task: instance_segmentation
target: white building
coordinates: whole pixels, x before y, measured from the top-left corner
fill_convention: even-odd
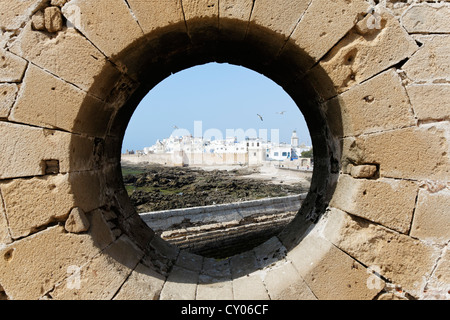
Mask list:
[[[179,137],[172,136],[163,140],[159,140],[151,147],[144,148],[143,153],[147,155],[182,154],[193,156],[203,155],[203,159],[207,155],[223,158],[234,159],[240,163],[244,158],[248,165],[258,165],[268,161],[291,161],[300,158],[303,151],[307,151],[312,148],[299,143],[299,139],[295,130],[292,135],[290,144],[284,143],[276,144],[257,138],[248,138],[242,141],[238,141],[237,138],[228,138],[224,140],[208,140],[190,135]]]

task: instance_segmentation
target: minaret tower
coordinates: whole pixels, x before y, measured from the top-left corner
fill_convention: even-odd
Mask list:
[[[297,132],[295,131],[293,131],[291,139],[291,146],[294,147],[298,147],[299,145],[299,139],[297,135]]]

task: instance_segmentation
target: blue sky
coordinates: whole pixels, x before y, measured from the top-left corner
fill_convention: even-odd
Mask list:
[[[209,63],[205,65],[197,66],[172,75],[160,83],[147,94],[135,111],[127,129],[121,150],[141,150],[145,147],[153,145],[158,139],[163,139],[170,136],[178,128],[175,134],[182,132],[188,132],[196,136],[200,134],[206,136],[225,137],[233,132],[243,132],[249,135],[254,132],[261,137],[267,136],[267,140],[276,140],[276,135],[271,136],[272,130],[278,130],[280,142],[289,142],[293,130],[297,131],[300,142],[311,146],[311,139],[302,114],[294,102],[281,87],[266,77],[249,69],[228,64]],[[257,113],[263,117],[262,122]],[[277,114],[284,110],[285,114]]]

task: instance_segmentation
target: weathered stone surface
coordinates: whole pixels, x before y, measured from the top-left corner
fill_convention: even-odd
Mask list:
[[[353,178],[373,178],[375,175],[377,171],[377,167],[374,165],[361,165],[359,166],[353,166],[350,173]]]
[[[66,277],[70,266],[80,266],[84,264],[95,255],[99,253],[100,248],[96,247],[92,241],[90,235],[76,235],[65,232],[63,227],[56,226],[48,229],[34,236],[13,243],[0,250],[0,255],[5,259],[0,259],[0,281],[11,299],[37,299],[41,297],[55,285]],[[75,256],[73,252],[79,253]]]
[[[295,248],[288,253],[287,258],[290,261],[316,297],[321,300],[341,300],[372,299],[384,287],[371,287],[367,286],[369,275],[365,267],[345,253],[337,248],[326,239],[314,232],[312,232]]]
[[[75,171],[90,170],[93,164],[93,155],[94,145],[92,140],[84,138],[80,136],[74,136],[65,132],[42,129],[27,126],[23,125],[0,122],[0,134],[4,139],[0,147],[0,163],[7,164],[0,168],[0,179],[4,179],[45,175],[45,160],[59,160],[60,173],[64,173]],[[77,153],[77,157],[72,156]]]
[[[57,6],[61,7],[69,0],[51,0],[50,4],[53,6]]]
[[[312,1],[303,1],[308,7],[301,20],[290,38],[294,43],[305,51],[312,59],[313,63],[319,61],[349,30],[353,28],[359,18],[367,12],[369,7],[367,3],[363,1],[352,1],[350,2],[342,0],[336,1],[314,0]]]
[[[81,206],[85,212],[95,209],[103,204],[102,197],[98,191],[80,199],[75,196],[76,186],[78,183],[78,188],[88,185],[95,189],[100,189],[99,183],[99,179],[96,175],[88,173],[78,173],[71,175],[67,174],[63,175],[39,177],[30,179],[18,179],[1,183],[0,188],[2,192],[12,238],[19,238],[27,235],[39,228],[54,221],[60,221],[67,218],[73,207]],[[82,232],[74,229],[70,232]],[[88,223],[84,220],[83,224]]]
[[[9,116],[11,108],[14,104],[18,89],[17,85],[15,84],[0,84],[0,118],[6,118]]]
[[[349,159],[354,163],[367,163],[378,164],[380,169],[380,175],[385,177],[413,179],[418,180],[427,180],[446,181],[449,174],[449,147],[448,140],[449,122],[442,122],[440,123],[428,124],[415,127],[389,131],[353,138],[344,139],[344,149],[343,154],[344,160]]]
[[[450,189],[446,188],[438,192],[432,192],[422,189],[420,190],[411,231],[411,236],[424,240],[428,240],[446,243],[450,238]]]
[[[424,291],[420,298],[422,299],[437,300],[449,300],[450,296],[449,290],[450,278],[450,253],[448,249],[449,248],[445,248],[443,253],[440,258],[438,262],[431,278],[428,282]]]
[[[419,121],[436,121],[448,119],[450,118],[450,109],[447,102],[450,101],[450,84],[430,84],[416,85],[414,84],[407,87],[407,91],[415,114]]]
[[[3,49],[0,49],[0,82],[19,82],[21,81],[28,63],[23,59]]]
[[[124,1],[120,0],[111,0],[107,2],[92,0],[74,0],[64,6],[62,10],[65,17],[85,36],[97,47],[109,57],[113,59],[115,55],[123,50],[134,41],[143,35],[143,33],[137,22],[133,17],[128,7]]]
[[[339,115],[342,119],[343,136],[349,136],[382,131],[387,130],[415,125],[415,120],[405,88],[403,87],[401,78],[393,68],[363,83],[353,87],[327,103],[327,112]]]
[[[50,294],[52,298],[60,300],[111,300],[126,280],[137,265],[143,254],[127,237],[122,236],[109,246],[86,265],[80,267],[80,271],[79,284],[73,283],[73,279],[68,278],[54,289]]]
[[[261,47],[261,51],[268,56],[277,56],[286,43],[307,8],[310,1],[308,0],[295,1],[289,0],[289,6],[287,7],[277,5],[277,1],[262,0],[254,2],[254,6],[251,13],[250,22],[246,38],[247,42]],[[280,36],[278,38],[272,37],[270,47],[265,42],[267,29],[271,30]]]
[[[148,34],[156,30],[161,27],[165,27],[168,25],[172,25],[182,23],[180,30],[185,29],[184,22],[183,9],[180,0],[170,0],[166,1],[154,0],[145,1],[139,0],[129,0],[128,3],[133,13],[136,17],[140,25],[145,33]]]
[[[11,236],[10,238],[8,223],[6,215],[4,208],[4,204],[3,199],[0,192],[0,247],[11,242]]]
[[[421,4],[413,5],[402,15],[401,20],[402,24],[409,33],[450,33],[450,5],[442,3],[423,3]]]
[[[402,68],[405,72],[408,78],[417,83],[446,83],[450,82],[450,54],[448,48],[450,45],[450,35],[416,35],[415,39],[423,44],[417,52],[406,62]]]
[[[30,24],[27,24],[17,38],[11,45],[11,51],[45,70],[95,96],[104,99],[110,94],[111,88],[119,79],[121,74],[117,68],[105,58],[104,54],[95,47],[85,38],[73,28],[69,28],[55,34],[50,35],[46,33],[33,31]],[[97,75],[101,73],[103,75],[101,79]]]
[[[251,15],[251,22],[270,29],[282,35],[286,39],[290,36],[300,20],[308,6],[310,1],[308,0],[295,1],[289,0],[289,5],[285,6],[281,6],[277,5],[277,1],[262,0],[260,1],[256,1]],[[252,33],[252,26],[248,32]]]
[[[41,31],[45,30],[45,19],[44,12],[40,10],[41,11],[36,12],[32,17],[32,29],[35,30]]]
[[[155,300],[159,299],[160,293],[164,284],[165,280],[163,276],[143,264],[139,264],[133,271],[127,280],[120,289],[116,296],[115,294],[114,300]]]
[[[407,233],[409,230],[415,206],[415,203],[418,191],[418,184],[410,181],[405,181],[390,179],[369,180],[363,179],[354,179],[347,175],[341,175],[337,187],[330,205],[352,214],[375,222],[403,233]]]
[[[354,218],[339,210],[333,209],[328,213],[328,217],[324,231],[325,236],[336,246],[362,263],[372,268],[393,283],[399,285],[405,290],[411,294],[416,295],[423,291],[427,279],[431,274],[432,268],[439,254],[439,250],[425,243],[405,235],[399,234],[393,231],[361,219]]]
[[[256,274],[247,275],[239,278],[233,279],[233,298],[236,300],[269,300],[270,298],[268,295],[266,288],[262,280],[260,275],[256,273]]]
[[[224,24],[228,25],[232,25],[232,23],[225,21],[228,19],[237,19],[243,21],[249,21],[250,16],[252,12],[253,6],[253,0],[220,0],[219,3],[219,15],[220,19],[219,23],[222,27]]]
[[[303,279],[299,274],[291,262],[280,263],[266,271],[264,278],[264,282],[271,300],[315,300],[317,299]]]
[[[218,17],[219,9],[219,0],[187,0],[183,2],[183,10],[185,14],[185,19],[189,27],[190,23],[188,20],[205,18]]]
[[[229,278],[216,278],[206,275],[199,275],[199,282],[197,286],[196,300],[233,300],[233,287],[232,283]]]
[[[327,54],[318,65],[313,68],[307,77],[319,87],[321,83],[331,84],[334,90],[327,89],[321,92],[324,98],[330,98],[334,96],[335,92],[340,93],[346,91],[351,87],[364,81],[378,73],[398,63],[404,59],[410,57],[418,48],[417,44],[406,32],[395,18],[384,10],[380,10],[378,19],[380,19],[380,27],[375,26],[368,28],[370,14],[365,19],[360,21],[354,29],[350,32],[335,46]],[[400,46],[403,50],[397,50]]]
[[[200,273],[174,266],[161,292],[160,299],[165,300],[191,300],[195,299],[198,279]]]
[[[25,76],[23,84],[17,98],[17,102],[10,115],[10,119],[17,122],[25,123],[52,129],[61,129],[75,133],[82,133],[94,136],[101,137],[105,135],[109,120],[114,110],[101,100],[87,94],[76,87],[32,65]]]
[[[9,30],[15,30],[20,28],[22,24],[26,22],[33,13],[47,1],[44,0],[25,0],[21,1],[0,1],[0,29]]]
[[[193,254],[183,250],[180,252],[176,262],[176,265],[183,268],[194,271],[199,272],[200,272],[202,267],[203,261],[203,257],[198,255]]]
[[[60,8],[56,7],[47,7],[44,12],[44,15],[45,27],[48,32],[53,33],[59,31],[63,28],[63,23],[62,14]]]
[[[90,226],[89,221],[86,216],[83,210],[78,207],[72,209],[65,223],[65,230],[72,233],[80,233],[88,231]]]

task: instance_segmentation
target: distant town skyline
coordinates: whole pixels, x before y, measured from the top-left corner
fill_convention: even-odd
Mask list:
[[[122,145],[122,152],[129,150],[141,150],[152,145],[157,141],[181,133],[190,133],[194,136],[211,134],[220,136],[215,138],[226,138],[231,132],[244,132],[248,134],[265,132],[269,141],[276,138],[281,142],[289,142],[293,131],[297,131],[300,143],[311,145],[311,139],[303,116],[295,103],[281,87],[263,75],[243,67],[227,64],[210,63],[191,68],[172,75],[157,85],[146,95],[137,108],[128,126]],[[202,124],[202,133],[198,132],[196,125],[200,120]],[[279,137],[271,137],[272,132]]]

